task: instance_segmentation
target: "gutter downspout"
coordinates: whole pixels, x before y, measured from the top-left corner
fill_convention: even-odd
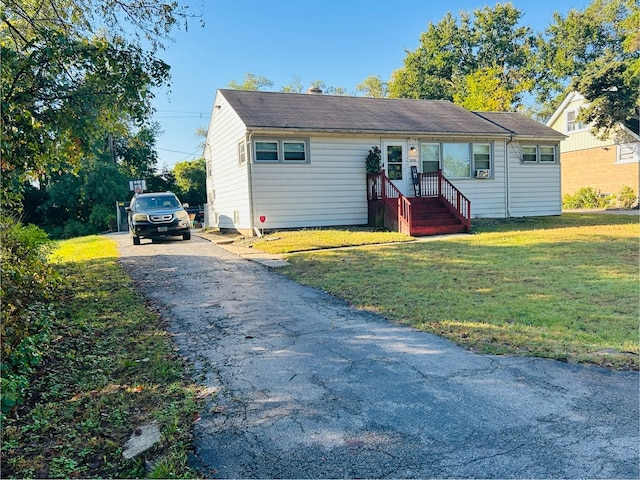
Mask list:
[[[509,148],[513,141],[513,134],[511,134],[509,140],[505,142],[505,193],[506,211],[505,211],[507,218],[511,218],[510,205],[510,192],[509,171],[510,157]]]
[[[247,152],[247,165],[249,197],[249,217],[250,223],[249,227],[251,232],[258,232],[258,236],[262,236],[255,225],[254,212],[255,214],[254,193],[253,156],[253,152],[251,148],[253,135],[253,133],[249,130],[245,138],[245,148]]]

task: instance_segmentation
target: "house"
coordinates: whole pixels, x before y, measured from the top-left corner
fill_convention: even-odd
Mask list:
[[[216,92],[205,148],[207,171],[207,203],[205,211],[206,226],[250,233],[274,229],[368,224],[373,203],[364,160],[373,146],[379,147],[382,155],[383,177],[392,187],[381,196],[393,201],[392,209],[401,210],[400,200],[417,213],[419,197],[426,197],[434,175],[439,173],[448,190],[472,205],[461,217],[486,218],[555,215],[561,214],[559,143],[564,135],[520,114],[472,112],[447,101],[334,96],[315,93],[297,94],[223,89]],[[451,201],[442,199],[449,209]]]
[[[632,119],[619,126],[617,132],[606,140],[599,139],[592,133],[589,125],[585,125],[578,119],[579,111],[586,103],[585,97],[576,92],[572,92],[566,97],[547,122],[548,126],[568,136],[560,145],[561,171],[561,186],[562,194],[574,195],[580,188],[591,187],[603,195],[619,193],[623,186],[632,187],[637,195],[639,191],[640,134],[638,118]]]

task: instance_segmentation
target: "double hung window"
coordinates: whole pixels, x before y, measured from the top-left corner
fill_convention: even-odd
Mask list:
[[[287,140],[276,140],[267,139],[263,140],[257,140],[254,142],[255,162],[258,163],[305,163],[309,162],[308,153],[307,141],[295,139]]]
[[[521,161],[524,163],[556,163],[556,147],[552,145],[521,145]]]
[[[570,110],[566,112],[566,132],[571,133],[576,131],[583,130],[585,127],[582,122],[578,119],[580,111],[578,108],[574,110]]]

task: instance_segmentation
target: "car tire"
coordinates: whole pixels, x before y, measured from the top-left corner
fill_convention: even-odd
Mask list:
[[[183,240],[185,240],[186,241],[191,239],[191,232],[188,232],[183,234]]]
[[[140,245],[140,237],[136,236],[134,236],[132,237],[133,243],[133,245]]]

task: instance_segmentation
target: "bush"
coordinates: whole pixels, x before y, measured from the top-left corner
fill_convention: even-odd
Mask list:
[[[617,196],[617,202],[620,208],[630,209],[637,205],[638,197],[636,193],[631,187],[627,186],[623,186]]]
[[[606,208],[612,206],[615,197],[612,195],[608,195],[604,196],[600,194],[592,187],[582,187],[572,196],[567,194],[563,198],[563,208],[568,209]]]
[[[2,373],[1,386],[1,415],[2,419],[15,406],[21,402],[28,386],[30,377],[40,361],[47,345],[52,313],[47,304],[52,298],[56,281],[56,274],[47,262],[50,244],[47,234],[38,227],[21,225],[16,219],[4,216],[0,220],[0,268],[0,296],[3,305],[0,329],[1,357],[0,368]]]

